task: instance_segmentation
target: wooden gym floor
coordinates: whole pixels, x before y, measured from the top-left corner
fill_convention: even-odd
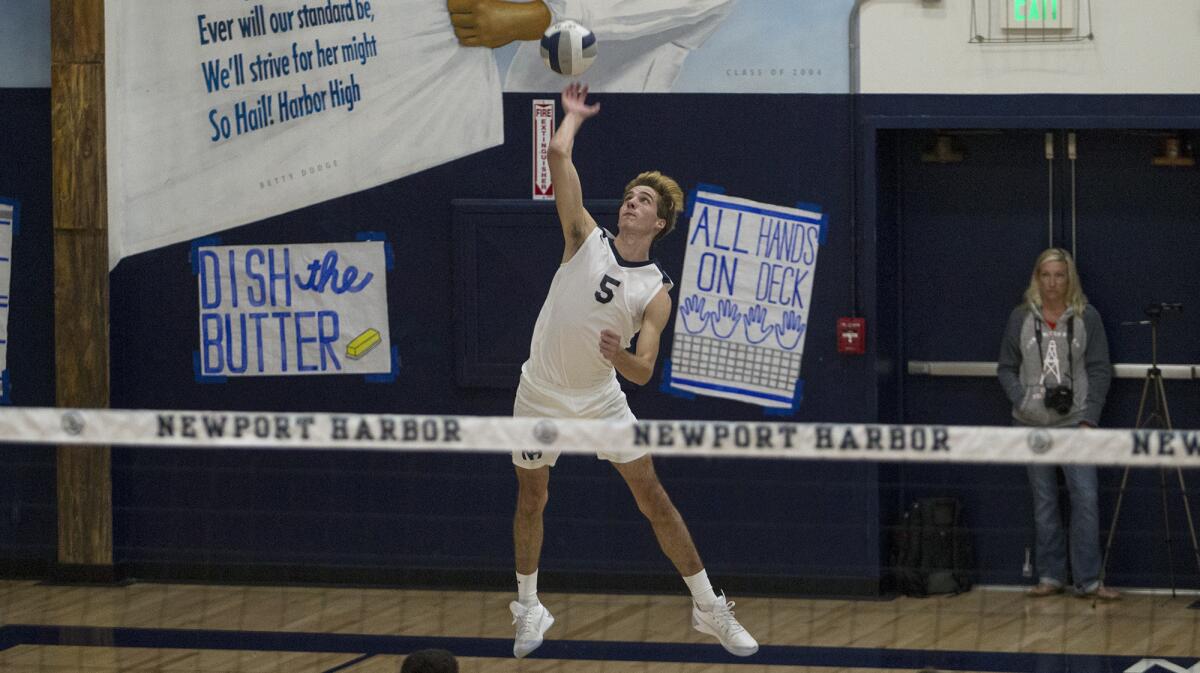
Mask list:
[[[763,646],[756,656],[739,660],[690,627],[690,600],[683,596],[544,594],[540,597],[557,619],[543,647],[526,660],[513,660],[508,593],[346,588],[241,586],[141,583],[118,587],[58,586],[11,581],[0,583],[0,671],[14,673],[196,672],[396,673],[405,653],[424,647],[443,647],[457,653],[463,673],[551,672],[556,673],[811,673],[936,670],[943,671],[1053,672],[1200,671],[1200,610],[1190,608],[1196,596],[1128,594],[1119,602],[1098,605],[1068,596],[1029,600],[1016,590],[981,587],[958,597],[864,601],[734,597],[738,617]]]

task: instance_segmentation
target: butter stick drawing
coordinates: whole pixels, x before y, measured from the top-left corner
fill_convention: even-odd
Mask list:
[[[346,348],[346,354],[348,358],[356,360],[360,359],[369,352],[381,343],[381,336],[378,330],[373,328],[369,328],[349,342]]]

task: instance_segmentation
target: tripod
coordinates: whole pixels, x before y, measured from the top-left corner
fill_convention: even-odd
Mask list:
[[[1157,339],[1159,320],[1164,311],[1179,311],[1182,307],[1178,304],[1158,304],[1146,309],[1149,320],[1126,322],[1122,325],[1149,325],[1151,329],[1152,358],[1144,382],[1135,427],[1140,429],[1155,427],[1170,431],[1172,427],[1161,370],[1158,366],[1157,355]],[[1172,597],[1176,597],[1175,567],[1167,494],[1167,468],[1160,468],[1160,483]],[[1099,581],[1104,582],[1110,553],[1131,468],[1126,466],[1124,470],[1114,513],[1107,537]],[[1175,467],[1190,534],[1193,553],[1200,570],[1200,552],[1182,469]],[[1147,397],[1153,397],[1147,414]]]

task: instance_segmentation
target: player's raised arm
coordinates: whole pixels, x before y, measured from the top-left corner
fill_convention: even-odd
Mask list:
[[[584,121],[597,114],[600,108],[598,103],[590,105],[586,104],[587,86],[574,81],[564,89],[561,96],[565,116],[550,142],[548,159],[555,197],[555,202],[565,241],[563,259],[564,263],[572,257],[586,238],[597,225],[583,205],[580,180],[572,159],[574,139]]]

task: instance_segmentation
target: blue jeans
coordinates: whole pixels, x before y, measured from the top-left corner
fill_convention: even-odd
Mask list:
[[[1073,582],[1076,592],[1087,592],[1095,590],[1099,583],[1102,559],[1099,538],[1098,486],[1096,466],[1064,465],[1062,469],[1070,496],[1071,518],[1069,529],[1069,548]],[[1048,465],[1029,465],[1027,469],[1033,495],[1036,530],[1036,562],[1040,581],[1057,586],[1065,586],[1067,577],[1067,549],[1059,503],[1059,496],[1056,471],[1060,466]]]

